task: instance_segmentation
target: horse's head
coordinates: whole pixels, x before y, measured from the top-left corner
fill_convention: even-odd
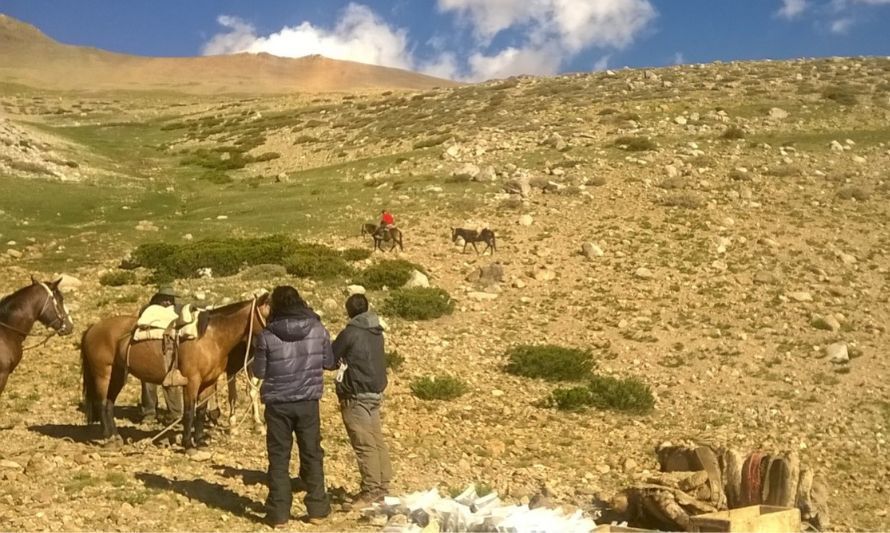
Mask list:
[[[457,240],[458,236],[458,231],[456,228],[452,227],[451,228],[451,237],[453,242]]]
[[[37,319],[44,325],[53,329],[60,335],[67,335],[73,332],[73,325],[64,302],[63,296],[58,287],[63,278],[50,282],[41,282],[32,276],[32,285],[40,288],[38,299],[40,303],[41,309]]]
[[[266,326],[271,310],[271,300],[270,293],[264,291],[264,293],[256,297],[255,311],[252,320],[254,320],[253,328],[255,332],[259,332]]]

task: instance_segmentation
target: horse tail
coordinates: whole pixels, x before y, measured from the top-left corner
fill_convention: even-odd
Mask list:
[[[100,418],[100,411],[99,400],[95,384],[95,380],[88,361],[88,349],[87,336],[92,326],[82,334],[80,349],[81,347],[82,392],[83,404],[87,425],[98,422]]]

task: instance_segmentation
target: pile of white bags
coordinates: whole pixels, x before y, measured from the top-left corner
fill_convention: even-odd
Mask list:
[[[423,492],[417,492],[401,497],[387,497],[384,501],[364,511],[365,516],[378,523],[384,516],[388,519],[383,531],[388,533],[479,532],[531,533],[545,532],[588,533],[596,527],[594,521],[579,510],[569,516],[559,508],[542,508],[531,509],[526,505],[505,505],[494,492],[481,497],[477,495],[476,488],[472,485],[455,498],[441,496],[436,489]]]

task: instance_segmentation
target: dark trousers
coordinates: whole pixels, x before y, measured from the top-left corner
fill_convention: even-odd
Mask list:
[[[308,517],[326,517],[331,510],[325,487],[323,467],[323,450],[321,446],[319,402],[316,400],[267,404],[265,410],[265,418],[267,426],[268,476],[267,520],[276,524],[285,522],[289,519],[292,502],[292,492],[289,468],[294,435],[296,435],[300,464],[300,476],[307,489],[304,501]]]
[[[157,415],[158,399],[158,385],[151,383],[143,382],[141,384],[141,392],[140,411],[143,416],[153,415]],[[182,403],[182,387],[164,387],[163,390],[167,409],[173,417],[179,418],[183,412]]]
[[[355,452],[361,477],[361,491],[375,495],[388,493],[392,472],[388,448],[383,435],[381,425],[381,399],[342,399],[340,403],[342,418],[352,446]]]

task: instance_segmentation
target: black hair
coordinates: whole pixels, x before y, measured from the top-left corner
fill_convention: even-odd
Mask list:
[[[369,303],[364,294],[352,294],[346,301],[346,310],[349,318],[353,318],[358,315],[367,312],[369,308]]]
[[[287,285],[275,287],[272,292],[271,299],[271,313],[275,316],[286,314],[292,314],[308,307],[295,287]]]

